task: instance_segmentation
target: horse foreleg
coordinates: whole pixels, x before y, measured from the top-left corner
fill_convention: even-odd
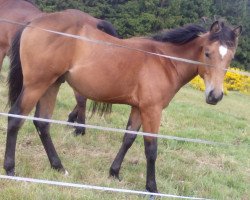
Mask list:
[[[75,122],[75,121],[80,124],[85,124],[86,114],[86,105],[87,99],[79,94],[75,91],[74,92],[77,104],[72,112],[69,114],[68,119],[69,122]],[[82,134],[83,136],[85,133],[85,128],[83,127],[76,127],[75,130],[75,134],[78,135]]]
[[[157,156],[157,138],[153,137],[144,136],[145,153],[147,162],[147,168],[146,185],[146,189],[147,191],[157,193],[157,187],[155,177],[155,164]],[[153,133],[158,133],[160,124],[161,116],[162,109],[157,107],[148,107],[145,109],[141,109],[141,113],[143,129],[144,132]]]
[[[119,179],[119,172],[124,158],[128,150],[132,145],[135,140],[137,135],[133,134],[125,133],[121,147],[112,164],[110,168],[110,176],[112,176]],[[140,113],[138,109],[138,108],[133,107],[131,111],[129,119],[127,125],[126,129],[128,130],[135,131],[139,131],[139,130],[141,126],[141,120]]]
[[[43,145],[46,152],[52,168],[62,172],[67,173],[63,167],[56,151],[53,143],[51,138],[49,128],[50,130],[50,124],[47,122],[35,121],[33,122],[38,132]],[[56,99],[61,83],[56,83],[51,86],[50,87],[39,101],[36,107],[35,116],[36,117],[50,119],[52,116],[56,100]]]
[[[15,173],[15,157],[16,143],[18,132],[22,125],[24,121],[25,120],[17,118],[11,117],[9,117],[8,120],[7,136],[6,147],[4,163],[4,168],[6,172],[7,175],[12,175],[12,177]],[[11,114],[21,115],[25,115],[29,114],[37,102],[40,97],[40,95],[43,91],[30,90],[26,88],[21,93],[18,98],[16,102],[11,108],[9,112]]]

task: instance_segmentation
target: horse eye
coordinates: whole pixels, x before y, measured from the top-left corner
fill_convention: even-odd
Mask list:
[[[208,58],[210,58],[210,54],[207,52],[205,52],[205,56]]]

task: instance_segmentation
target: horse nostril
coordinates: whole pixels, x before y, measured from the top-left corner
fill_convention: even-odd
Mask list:
[[[213,90],[211,90],[208,95],[208,97],[214,96],[213,95]]]
[[[206,101],[208,104],[215,105],[221,100],[222,100],[223,96],[223,91],[219,96],[215,96],[214,92],[212,91],[214,90],[210,91],[206,99]]]

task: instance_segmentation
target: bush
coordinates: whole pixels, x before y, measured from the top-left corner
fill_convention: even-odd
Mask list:
[[[224,80],[224,93],[227,94],[229,90],[230,91],[238,91],[245,94],[250,94],[250,77],[246,75],[241,74],[232,72],[228,71],[230,72],[227,72]],[[197,76],[190,82],[190,83],[193,88],[203,91],[205,90],[205,86],[204,82],[201,77]],[[235,71],[244,72],[244,71],[237,68],[229,68],[232,69]]]

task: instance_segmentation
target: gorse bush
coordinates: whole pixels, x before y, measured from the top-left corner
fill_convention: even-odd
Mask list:
[[[237,73],[227,72],[225,79],[224,84],[227,90],[234,91],[241,91],[239,92],[250,94],[250,77],[238,74]],[[233,70],[240,71],[240,70],[236,68],[232,68],[235,69]]]
[[[224,93],[227,94],[229,90],[230,91],[237,91],[241,92],[245,94],[250,94],[250,77],[248,76],[232,72],[227,72],[224,81]],[[201,77],[197,76],[190,82],[190,83],[193,88],[203,91],[205,90],[205,86],[204,82]],[[237,68],[230,68],[236,71],[238,71],[245,72]]]

